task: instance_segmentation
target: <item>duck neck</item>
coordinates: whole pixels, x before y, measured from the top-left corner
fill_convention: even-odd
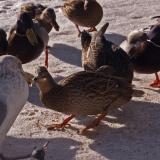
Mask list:
[[[16,30],[16,34],[23,36],[27,36],[25,35],[27,34],[18,28]]]
[[[58,85],[58,84],[54,82],[53,77],[52,79],[51,75],[47,75],[49,76],[47,77],[43,80],[40,82],[36,83],[37,86],[42,94],[44,94],[48,92],[54,87]]]
[[[46,22],[47,22],[46,18],[44,17],[43,12],[40,16],[40,19]]]

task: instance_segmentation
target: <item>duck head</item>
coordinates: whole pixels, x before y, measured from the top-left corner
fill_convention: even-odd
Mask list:
[[[45,21],[49,21],[51,23],[52,27],[54,27],[56,31],[59,31],[59,27],[60,28],[57,22],[56,21],[56,15],[53,9],[51,8],[47,8],[42,12],[41,17],[41,18],[45,20]]]
[[[150,30],[149,34],[148,32],[148,37],[150,41],[159,46],[160,46],[160,24],[159,24],[155,26]]]
[[[48,71],[46,67],[42,66],[39,66],[35,71],[35,75],[33,79],[33,83],[35,83],[40,91],[43,93],[47,93],[56,83],[54,81],[52,77]]]
[[[38,44],[37,38],[36,37],[32,28],[33,24],[33,22],[31,18],[27,12],[21,12],[18,17],[17,24],[17,28],[16,30],[17,34],[22,35],[26,35],[31,45],[35,45],[34,46]]]

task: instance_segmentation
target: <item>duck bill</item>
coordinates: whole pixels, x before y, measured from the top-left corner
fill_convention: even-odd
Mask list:
[[[32,27],[31,29],[27,29],[26,34],[29,41],[31,45],[32,45],[36,46],[38,43],[37,39],[34,33]]]

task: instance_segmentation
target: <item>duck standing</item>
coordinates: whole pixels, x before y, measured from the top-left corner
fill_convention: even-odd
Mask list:
[[[80,36],[81,32],[78,26],[89,27],[91,28],[87,31],[94,31],[96,30],[95,26],[99,24],[103,16],[103,10],[100,4],[95,0],[68,0],[61,8],[64,15],[66,17],[75,24],[77,29],[78,29],[78,36]]]
[[[133,64],[134,70],[135,72],[145,74],[150,74],[155,73],[156,79],[153,83],[150,84],[150,86],[160,88],[160,80],[157,72],[160,71],[160,28],[160,24],[156,24],[158,25],[153,26],[149,32],[150,33],[145,33],[147,32],[143,29],[139,30],[135,30],[130,33],[127,37],[126,39],[120,46],[127,52],[131,59]]]
[[[114,109],[120,107],[126,103],[131,100],[133,90],[130,84],[125,79],[104,74],[101,72],[91,72],[83,71],[75,73],[65,78],[58,83],[59,84],[55,83],[53,79],[49,73],[46,67],[41,66],[36,70],[36,74],[33,80],[35,84],[36,84],[40,91],[40,98],[42,102],[47,108],[60,112],[72,114],[60,124],[55,124],[47,125],[47,129],[52,129],[57,127],[61,128],[65,128],[65,127],[70,120],[77,115],[91,115],[102,114],[97,118],[93,122],[82,129],[78,131],[80,133],[99,124],[99,123],[106,115],[108,110]]]
[[[0,57],[0,85],[0,134],[0,157],[4,157],[1,152],[1,147],[7,133],[11,127],[19,113],[25,104],[27,100],[29,92],[28,83],[27,85],[28,78],[26,74],[24,72],[22,68],[22,64],[20,60],[17,58],[13,56],[7,55],[5,55]],[[5,160],[8,160],[5,156]]]
[[[11,55],[15,56],[21,60],[23,64],[30,62],[34,60],[40,56],[46,46],[48,42],[49,38],[47,31],[42,27],[41,27],[37,21],[33,21],[27,12],[21,12],[19,16],[17,21],[16,24],[11,27],[9,31],[8,44],[7,52],[10,56]],[[17,29],[16,30],[16,31],[13,30]]]
[[[30,3],[32,4],[28,4],[22,7],[21,8],[20,12],[27,12],[30,16],[33,19],[37,20],[40,24],[41,27],[45,28],[48,34],[49,34],[52,29],[52,27],[57,31],[59,31],[59,27],[60,28],[56,20],[56,15],[53,9],[48,7],[46,7],[40,4],[36,4]],[[45,51],[46,55],[45,66],[48,67],[48,50],[49,46],[47,44],[46,49],[46,53]]]
[[[99,31],[95,31],[91,33],[89,33],[85,31],[83,31],[81,35],[82,55],[82,65],[85,71],[92,71],[96,70],[100,67],[104,65],[108,65],[114,68],[115,72],[115,76],[122,77],[120,78],[124,78],[130,83],[131,83],[133,78],[133,67],[132,62],[128,55],[127,54],[122,48],[111,42],[105,39],[104,35],[106,30],[109,25],[110,24],[108,22],[104,24]]]

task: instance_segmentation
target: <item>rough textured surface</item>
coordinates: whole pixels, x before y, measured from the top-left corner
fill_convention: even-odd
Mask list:
[[[10,130],[3,145],[2,150],[5,155],[12,156],[22,155],[32,153],[34,146],[42,146],[47,140],[51,141],[46,152],[46,160],[90,160],[94,159],[101,160],[137,160],[156,160],[160,159],[160,139],[159,137],[160,131],[159,127],[160,123],[159,112],[160,114],[160,90],[149,87],[150,81],[154,80],[154,75],[147,75],[135,74],[133,83],[136,85],[136,89],[143,90],[145,93],[143,97],[135,97],[126,105],[119,109],[109,112],[108,114],[97,127],[92,130],[87,131],[84,135],[79,135],[76,133],[79,128],[91,122],[96,116],[79,116],[74,118],[71,122],[72,126],[67,128],[65,131],[50,131],[49,133],[43,125],[46,124],[56,122],[62,122],[62,119],[67,117],[68,115],[63,114],[44,108],[39,99],[39,92],[35,85],[30,90],[28,101]],[[80,38],[77,37],[77,31],[73,24],[68,19],[64,17],[63,13],[59,11],[60,6],[66,1],[62,0],[56,0],[52,1],[48,0],[33,0],[33,2],[40,3],[54,8],[57,16],[57,22],[60,26],[60,31],[56,32],[53,28],[49,35],[50,36],[49,45],[53,48],[50,48],[49,61],[49,71],[57,82],[64,77],[82,69],[81,64],[81,49]],[[159,0],[146,0],[136,1],[132,0],[128,1],[124,0],[98,0],[104,9],[104,16],[101,22],[97,27],[98,30],[107,20],[110,24],[105,35],[106,38],[119,45],[124,40],[126,35],[134,29],[148,26],[156,23],[155,20],[150,20],[151,17],[159,14]],[[10,25],[14,23],[17,16],[18,9],[25,3],[31,1],[15,0],[9,0],[5,1],[0,1],[0,13],[1,27],[7,31]],[[29,72],[33,73],[36,66],[44,64],[45,54],[43,54],[36,60],[28,64],[24,64],[24,69]]]

